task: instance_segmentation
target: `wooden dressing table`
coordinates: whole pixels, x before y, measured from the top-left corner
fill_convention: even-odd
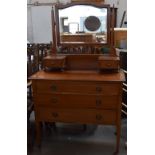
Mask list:
[[[117,131],[116,144],[116,149],[118,153],[120,141],[121,115],[121,111],[122,89],[122,83],[125,79],[123,71],[102,73],[98,70],[90,70],[86,64],[87,70],[83,69],[84,66],[79,66],[80,70],[77,70],[78,63],[76,66],[74,61],[75,70],[68,70],[60,72],[56,71],[50,72],[40,71],[35,74],[31,77],[33,90],[33,94],[35,106],[35,117],[37,133],[37,142],[39,145],[41,141],[40,132],[40,122],[61,122],[93,124],[101,124],[112,125],[116,126]],[[75,55],[76,59],[79,55]]]
[[[112,47],[109,55],[97,54],[68,54],[64,55],[53,53],[49,56],[44,59],[44,70],[38,72],[31,76],[30,78],[32,81],[34,104],[35,115],[36,131],[37,131],[36,135],[37,143],[41,145],[41,130],[40,123],[45,121],[50,122],[82,123],[83,124],[96,124],[113,125],[117,128],[116,145],[116,154],[119,150],[120,139],[121,119],[121,111],[122,89],[122,84],[125,79],[124,74],[119,68],[119,58],[116,54],[116,52],[113,47]],[[56,51],[57,41],[55,34],[57,26],[54,24],[53,34],[54,36],[53,41],[54,45],[51,51]],[[53,21],[56,21],[53,12],[52,17]],[[106,34],[110,34],[109,32]]]

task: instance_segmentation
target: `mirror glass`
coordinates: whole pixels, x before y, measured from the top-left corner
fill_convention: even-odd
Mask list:
[[[63,9],[59,9],[58,11],[59,17],[59,27],[60,39],[60,43],[67,42],[76,42],[95,43],[99,43],[106,44],[107,42],[107,8],[98,8],[93,6],[85,5],[74,5],[76,6],[71,6]]]

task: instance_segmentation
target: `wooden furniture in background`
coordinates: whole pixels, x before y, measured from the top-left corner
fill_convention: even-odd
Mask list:
[[[120,47],[121,45],[121,41],[124,41],[125,44],[125,40],[127,43],[127,28],[115,28],[114,31],[114,43],[115,47]]]
[[[33,110],[32,93],[32,81],[30,80],[29,79],[30,76],[38,71],[43,68],[42,64],[43,62],[43,58],[48,55],[48,51],[51,50],[51,44],[27,44],[27,120],[29,120],[30,115]]]
[[[126,50],[122,51],[124,50],[120,50],[120,63],[121,61],[120,66],[122,68],[125,75],[125,79],[126,79],[123,83],[123,87],[122,100],[122,116],[125,118],[127,118],[127,52]]]

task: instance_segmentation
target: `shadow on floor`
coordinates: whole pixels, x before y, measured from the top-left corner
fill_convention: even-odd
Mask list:
[[[56,129],[52,128],[48,127],[48,131],[44,124],[42,130],[42,144],[41,148],[38,148],[35,143],[35,128],[34,121],[31,117],[30,126],[30,131],[28,135],[30,142],[28,146],[28,155],[112,155],[115,149],[115,143],[116,145],[115,138],[116,138],[115,131],[115,127],[111,126],[97,125],[99,126],[93,125],[87,125],[86,129],[83,128],[83,125],[77,124],[70,124],[56,123]],[[127,139],[126,135],[126,120],[122,120],[122,129],[121,138],[120,151],[119,155],[125,155],[128,153],[127,152],[125,148],[125,143]]]

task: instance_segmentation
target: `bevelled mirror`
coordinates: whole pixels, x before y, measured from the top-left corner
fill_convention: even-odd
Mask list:
[[[94,3],[88,4],[90,3],[70,3],[72,4],[62,5],[57,5],[55,10],[56,20],[57,39],[57,43],[60,45],[65,44],[83,44],[81,43],[88,44],[109,44],[110,32],[109,25],[110,25],[109,21],[110,21],[109,17],[110,7],[109,5],[105,5],[101,4],[99,5]]]

